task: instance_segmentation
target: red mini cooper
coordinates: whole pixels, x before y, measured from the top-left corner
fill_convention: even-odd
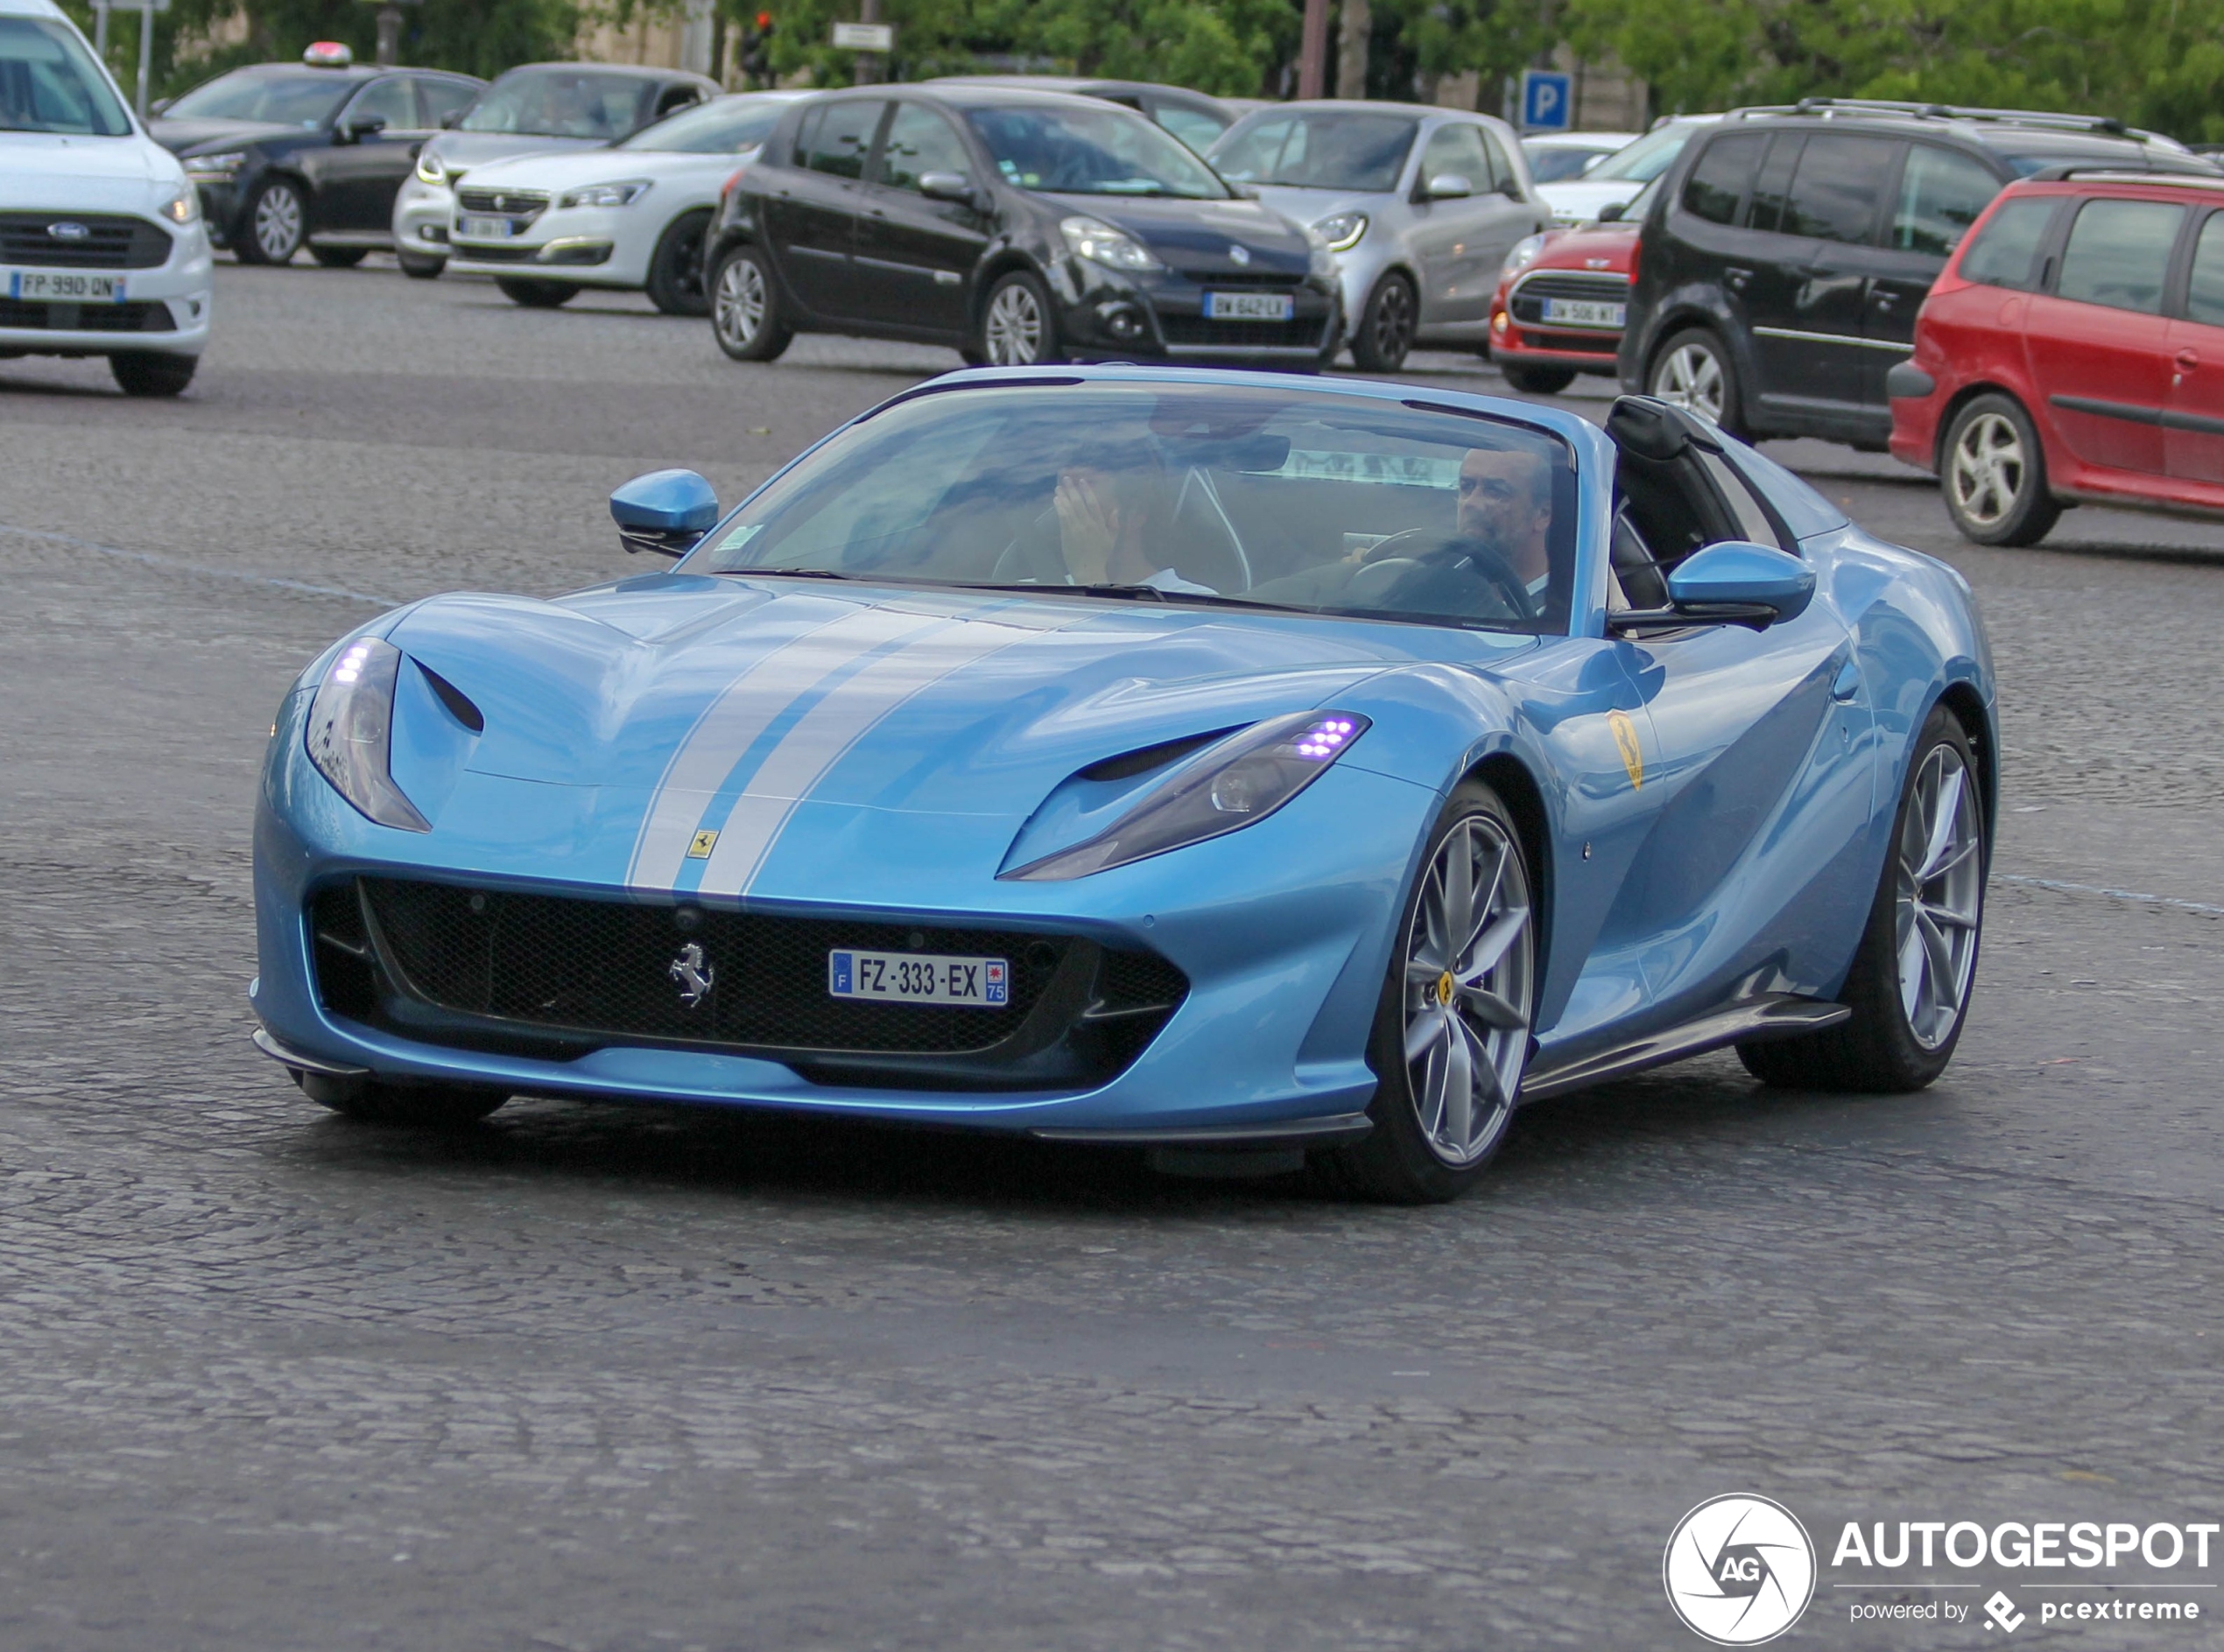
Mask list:
[[[1491,308],[1490,356],[1513,390],[1529,394],[1552,394],[1566,388],[1579,373],[1613,376],[1625,320],[1628,293],[1637,256],[1637,225],[1633,221],[1603,221],[1570,228],[1548,229],[1517,245],[1505,261]]]
[[[1912,357],[1889,371],[1893,454],[1939,477],[1946,508],[1961,533],[1979,544],[2025,545],[2043,538],[2067,504],[2087,501],[2224,516],[2224,180],[2064,167],[2008,187],[1977,222],[1932,290],[1918,317]]]

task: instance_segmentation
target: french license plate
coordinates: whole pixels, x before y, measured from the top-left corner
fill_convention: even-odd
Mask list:
[[[1548,298],[1544,301],[1543,320],[1547,323],[1559,323],[1573,326],[1620,328],[1625,326],[1626,303],[1590,300],[1576,300]]]
[[[52,271],[15,271],[9,274],[9,296],[15,300],[75,303],[125,301],[126,278],[122,276]]]
[[[459,235],[482,239],[509,239],[516,233],[514,224],[509,218],[497,216],[462,215],[458,218],[456,232]]]
[[[940,1006],[1002,1008],[1009,1003],[1010,975],[1008,960],[906,953],[890,953],[835,950],[828,956],[828,992],[834,998]]]
[[[1204,296],[1204,314],[1207,319],[1281,321],[1290,320],[1293,314],[1293,300],[1291,295],[1280,293],[1207,292]]]

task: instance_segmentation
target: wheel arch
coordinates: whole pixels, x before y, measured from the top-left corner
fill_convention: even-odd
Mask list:
[[[1934,474],[1943,475],[1946,448],[1953,421],[1968,404],[1985,395],[1998,395],[2014,403],[2031,425],[2039,440],[2043,458],[2049,457],[2045,453],[2046,434],[2024,399],[2013,387],[1988,378],[1968,383],[1956,390],[1939,412],[1933,435],[1932,457]]]
[[[1537,943],[1535,970],[1540,1002],[1551,965],[1554,907],[1554,874],[1551,819],[1540,786],[1528,767],[1513,752],[1502,750],[1485,756],[1461,777],[1487,784],[1504,801],[1522,837],[1532,875],[1532,896],[1537,909],[1532,925]]]
[[[1959,679],[1947,684],[1936,702],[1953,716],[1962,728],[1975,759],[1985,810],[1985,835],[1988,843],[1995,833],[2000,781],[1997,745],[1986,706],[1974,685]]]
[[[1033,275],[1051,292],[1054,310],[1059,303],[1059,294],[1040,263],[1016,246],[1007,245],[990,253],[983,261],[973,284],[967,307],[968,338],[981,327],[988,296],[996,283],[1005,276],[1017,271]]]

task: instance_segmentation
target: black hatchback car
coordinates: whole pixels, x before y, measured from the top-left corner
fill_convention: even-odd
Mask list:
[[[728,188],[707,242],[713,323],[720,346],[737,360],[771,360],[798,331],[823,331],[950,344],[974,364],[1023,365],[1071,359],[1208,360],[1313,369],[1327,362],[1340,343],[1341,317],[1334,268],[1327,250],[1286,220],[1234,190],[1191,151],[1138,113],[1091,98],[995,88],[947,87],[832,93],[799,104]]]
[[[178,155],[198,189],[212,242],[232,250],[243,264],[285,264],[306,245],[320,264],[346,267],[392,243],[391,221],[398,192],[413,170],[419,148],[472,103],[485,83],[468,75],[431,70],[361,68],[347,63],[343,48],[313,48],[302,64],[269,63],[236,69],[201,84],[165,107],[150,128],[152,136]]]
[[[1911,354],[1917,312],[1960,239],[2007,182],[2062,164],[2214,174],[2210,165],[2171,141],[2099,117],[1856,101],[1811,100],[1796,106],[1738,110],[1695,140],[1636,207],[1643,223],[1617,367],[1622,385],[1693,410],[1741,436],[1820,436],[1882,451],[1891,430],[1886,374]]]

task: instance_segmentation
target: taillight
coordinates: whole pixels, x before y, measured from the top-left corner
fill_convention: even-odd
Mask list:
[[[1640,238],[1632,238],[1629,253],[1628,278],[1629,288],[1633,293],[1637,281],[1642,242]]]
[[[743,171],[737,170],[725,182],[719,191],[721,206],[738,184],[743,175]]]

